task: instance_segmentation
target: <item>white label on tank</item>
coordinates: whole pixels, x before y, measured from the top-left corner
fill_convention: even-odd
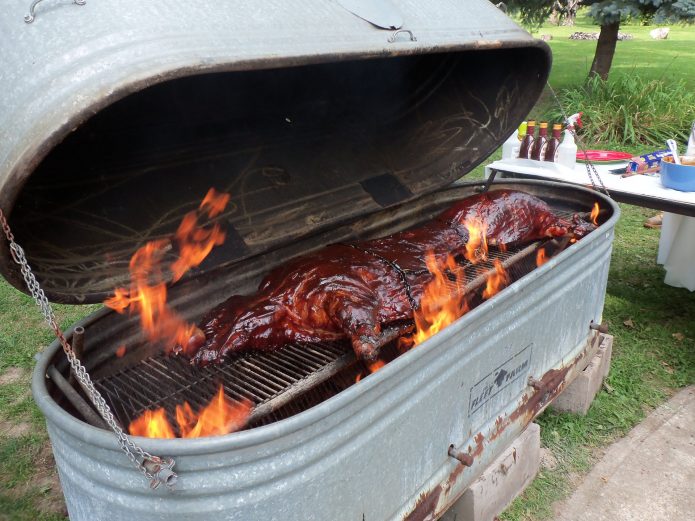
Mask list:
[[[531,343],[497,367],[471,387],[470,394],[468,415],[469,417],[482,407],[486,403],[512,384],[522,379],[525,383],[530,367],[533,342]]]

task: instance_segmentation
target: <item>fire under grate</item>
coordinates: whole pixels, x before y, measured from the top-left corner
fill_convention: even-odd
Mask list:
[[[222,385],[227,397],[238,401],[249,400],[254,404],[246,429],[284,419],[316,405],[356,383],[360,377],[369,373],[363,363],[357,361],[348,341],[339,342],[287,345],[278,350],[249,352],[230,357],[224,364],[201,367],[194,366],[185,358],[164,353],[142,360],[133,366],[96,380],[95,384],[106,400],[118,421],[127,429],[130,422],[149,409],[164,408],[172,424],[175,406],[188,402],[195,411],[207,405]],[[536,268],[536,253],[542,246],[550,258],[567,246],[566,242],[554,240],[536,242],[521,248],[500,251],[491,246],[486,260],[474,265],[466,261],[459,263],[466,277],[463,289],[452,280],[450,287],[452,294],[466,295],[472,309],[483,301],[481,294],[488,278],[495,270],[495,260],[500,262],[513,282]],[[386,359],[398,357],[395,341],[382,348],[382,353],[391,353]]]

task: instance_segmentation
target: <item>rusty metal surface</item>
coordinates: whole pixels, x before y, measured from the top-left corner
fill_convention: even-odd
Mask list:
[[[463,473],[486,451],[498,453],[499,449],[494,443],[499,439],[512,440],[522,431],[581,373],[598,350],[603,336],[598,332],[593,332],[588,339],[585,347],[570,363],[549,370],[537,381],[541,384],[538,389],[532,387],[521,396],[515,409],[509,414],[498,416],[488,430],[478,432],[467,446],[467,453],[469,457],[464,464],[459,463],[443,482],[438,484],[428,492],[421,493],[412,511],[403,517],[403,521],[430,521],[438,519],[463,493],[475,478]],[[476,465],[480,472],[484,469],[484,465]],[[486,456],[485,461],[491,461]]]

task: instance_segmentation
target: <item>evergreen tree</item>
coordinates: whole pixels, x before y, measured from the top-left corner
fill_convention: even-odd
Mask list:
[[[591,3],[590,15],[601,27],[595,55],[589,74],[591,76],[597,75],[604,80],[608,77],[616,47],[620,22],[630,16],[636,17],[649,16],[656,24],[684,22],[691,23],[695,21],[695,0],[605,0],[585,3]]]
[[[589,75],[607,79],[611,66],[618,38],[618,33],[621,22],[629,17],[648,17],[658,24],[689,23],[695,22],[695,0],[582,0],[581,5],[590,6],[590,15],[601,28],[594,58]],[[558,0],[508,0],[507,5],[511,11],[520,13],[523,24],[538,27],[548,18]],[[560,1],[561,5],[569,4],[568,0]]]

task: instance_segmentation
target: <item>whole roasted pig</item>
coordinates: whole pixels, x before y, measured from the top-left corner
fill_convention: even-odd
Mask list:
[[[470,223],[482,224],[487,242],[502,248],[551,237],[568,236],[580,238],[595,227],[577,217],[570,221],[555,216],[545,202],[524,192],[499,190],[470,197],[457,202],[433,220],[419,227],[382,238],[360,242],[330,245],[318,251],[299,257],[272,271],[263,279],[256,293],[251,295],[234,295],[208,313],[199,324],[200,331],[192,337],[185,351],[197,364],[219,362],[229,353],[252,349],[264,350],[278,348],[291,342],[318,342],[349,338],[358,358],[371,361],[377,356],[379,348],[401,331],[411,328],[414,311],[418,309],[424,287],[433,279],[425,263],[425,254],[440,258],[463,253],[468,240]]]

